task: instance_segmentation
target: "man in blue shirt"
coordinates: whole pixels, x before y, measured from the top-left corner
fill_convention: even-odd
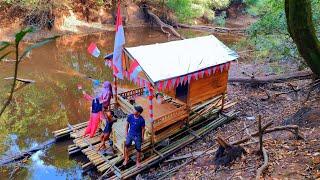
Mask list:
[[[133,140],[135,144],[135,148],[137,152],[136,159],[136,163],[137,167],[140,167],[141,147],[144,140],[145,125],[145,121],[141,114],[143,112],[143,108],[140,106],[135,106],[135,111],[134,113],[129,115],[127,119],[126,131],[126,141],[125,145],[124,160],[125,158],[123,165],[126,165],[128,162],[129,157],[128,154],[128,149],[131,145]]]

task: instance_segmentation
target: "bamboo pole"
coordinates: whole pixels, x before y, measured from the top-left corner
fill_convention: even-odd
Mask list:
[[[186,126],[189,126],[190,116],[190,111],[191,111],[190,107],[191,109],[190,104],[190,89],[191,79],[189,83],[188,81],[187,96],[187,100],[186,104],[187,106],[187,110],[188,116],[186,122]]]
[[[115,89],[114,97],[116,105],[118,105],[118,99],[117,86],[117,78],[114,74],[114,91]]]
[[[222,96],[222,102],[221,109],[221,113],[224,109],[225,99],[225,93],[226,95],[225,91]]]

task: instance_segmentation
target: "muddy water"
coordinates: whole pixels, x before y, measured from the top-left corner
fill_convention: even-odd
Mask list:
[[[74,124],[86,121],[89,115],[89,104],[83,100],[81,94],[77,89],[77,84],[81,83],[87,91],[92,91],[92,81],[85,77],[89,76],[102,81],[107,80],[112,81],[110,69],[104,66],[103,58],[93,58],[85,51],[90,42],[95,42],[104,54],[112,52],[114,33],[110,32],[87,35],[80,35],[64,36],[51,43],[32,51],[28,58],[21,63],[18,76],[22,78],[35,80],[37,82],[27,86],[17,92],[11,105],[0,119],[0,157],[12,155],[33,147],[54,137],[51,132],[66,127],[67,122]],[[45,150],[33,154],[30,159],[25,162],[8,166],[0,169],[0,179],[75,179],[88,178],[91,176],[82,174],[81,167],[76,163],[82,159],[69,158],[67,154],[67,147],[71,141],[57,143]],[[137,29],[126,29],[126,47],[163,42],[170,40],[175,40],[172,38],[168,39],[163,33],[147,28]],[[0,65],[0,85],[1,101],[9,89],[10,81],[2,79],[13,75],[13,65],[9,62],[2,62]],[[203,33],[187,31],[182,31],[183,36],[190,37],[204,35]],[[121,85],[125,85],[125,82],[120,82]]]

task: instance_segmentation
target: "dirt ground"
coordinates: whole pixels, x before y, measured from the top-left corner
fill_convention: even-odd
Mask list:
[[[98,7],[96,6],[90,7],[90,12],[88,17],[85,17],[82,6],[80,2],[76,2],[72,4],[60,3],[64,5],[56,9],[52,12],[56,15],[55,16],[54,26],[49,30],[46,28],[41,28],[43,29],[36,28],[36,33],[29,34],[25,37],[24,41],[36,41],[41,39],[58,35],[60,36],[64,35],[77,34],[89,34],[99,32],[110,31],[114,31],[114,21],[110,7]],[[0,17],[0,41],[8,41],[13,40],[15,34],[19,30],[25,27],[23,20],[26,15],[28,15],[28,12],[22,11],[18,11],[13,7],[12,7],[1,10]],[[148,25],[144,21],[142,12],[140,11],[139,6],[132,1],[126,1],[126,3],[121,6],[122,15],[125,20],[125,27],[131,28],[132,27],[140,27]]]
[[[264,174],[264,179],[313,179],[320,178],[320,144],[318,140],[320,137],[320,103],[319,88],[312,91],[308,100],[306,100],[309,88],[304,88],[296,93],[291,93],[278,96],[269,100],[264,100],[267,96],[264,89],[274,92],[285,92],[289,90],[288,83],[272,84],[264,85],[260,87],[235,83],[228,85],[228,99],[231,101],[238,101],[237,105],[229,109],[239,112],[237,117],[231,122],[211,132],[204,137],[179,151],[171,157],[178,157],[193,152],[211,150],[218,147],[215,139],[217,136],[226,137],[246,127],[247,129],[228,139],[229,143],[246,137],[250,134],[258,130],[256,122],[259,114],[261,115],[263,124],[273,121],[272,127],[290,124],[295,124],[299,125],[299,130],[304,136],[305,140],[296,140],[294,135],[290,132],[286,131],[279,131],[264,135],[264,146],[268,153],[269,160],[268,167]],[[161,178],[168,179],[254,179],[258,168],[263,164],[263,158],[259,155],[257,155],[258,143],[253,143],[249,145],[243,146],[248,153],[227,167],[215,167],[214,160],[215,153],[198,157],[186,165],[180,168],[176,173],[166,174],[167,171],[180,165],[189,160],[189,158],[168,163],[164,162],[141,176],[146,179],[157,179]],[[230,76],[244,76],[240,73],[251,68],[255,65],[234,63],[231,70]],[[300,88],[312,82],[311,80],[301,80],[289,82],[296,88]],[[302,115],[297,119],[292,120],[291,116],[304,106],[308,111]],[[263,72],[263,66],[260,66],[260,76],[265,75],[269,72]],[[253,138],[250,142],[257,142],[258,138]],[[255,125],[251,126],[254,122]]]

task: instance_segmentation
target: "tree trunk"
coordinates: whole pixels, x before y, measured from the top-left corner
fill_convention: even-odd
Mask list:
[[[287,21],[288,29],[290,35],[296,44],[299,52],[313,72],[317,77],[320,77],[320,43],[317,38],[315,28],[312,21],[312,17],[311,0],[285,0],[285,9]]]

